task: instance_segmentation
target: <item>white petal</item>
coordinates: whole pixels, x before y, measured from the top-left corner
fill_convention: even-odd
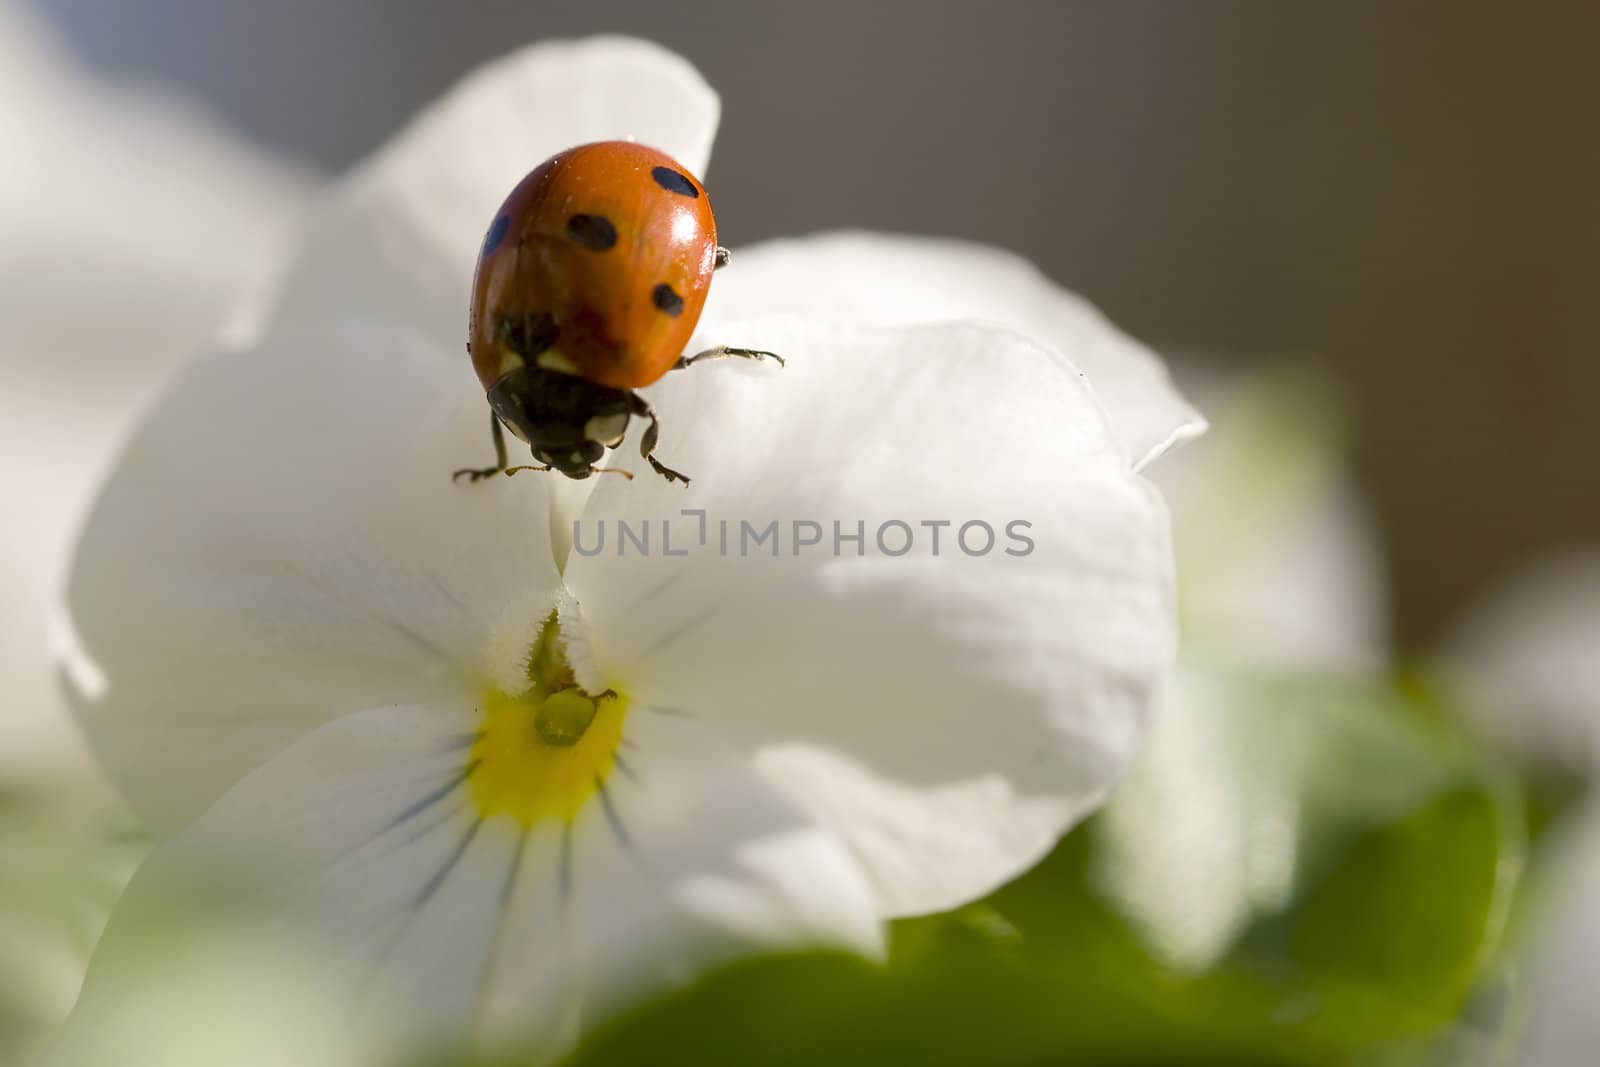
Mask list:
[[[1566,818],[1567,825],[1545,845],[1553,858],[1546,867],[1541,922],[1535,931],[1520,973],[1527,992],[1527,1013],[1515,1062],[1524,1067],[1566,1067],[1591,1061],[1600,1039],[1600,1019],[1594,1011],[1592,992],[1600,981],[1600,849],[1600,811],[1591,798],[1584,808]]]
[[[71,540],[132,422],[181,358],[208,344],[231,300],[284,246],[307,191],[305,175],[247,144],[189,102],[133,86],[108,84],[78,65],[26,5],[0,1],[0,99],[6,100],[5,165],[0,167],[0,473],[13,517],[7,524],[0,566],[0,682],[7,708],[0,716],[0,772],[88,766],[88,754],[55,685],[49,634],[49,612],[65,580]]]
[[[23,4],[0,3],[0,98],[7,100],[6,166],[0,170],[0,305],[7,334],[42,347],[77,347],[75,360],[61,360],[82,378],[89,363],[101,374],[125,374],[127,348],[164,350],[204,339],[228,299],[284,247],[291,221],[304,206],[312,176],[287,159],[270,157],[191,101],[143,86],[109,83],[80,65]]]
[[[235,786],[194,823],[158,848],[136,874],[95,954],[80,1002],[66,1024],[66,1044],[93,1038],[142,976],[131,964],[148,951],[146,938],[184,904],[223,910],[232,922],[255,928],[283,928],[316,947],[319,987],[358,1031],[403,1038],[431,1034],[442,1043],[461,1030],[475,1006],[476,990],[495,940],[501,903],[517,854],[517,835],[505,826],[478,821],[465,778],[477,721],[468,709],[398,707],[355,712],[303,738]]]
[[[417,1041],[446,1048],[473,1035],[531,1041],[542,1057],[555,1057],[577,1034],[577,1027],[741,953],[767,948],[825,945],[880,950],[880,933],[869,887],[848,853],[775,796],[715,734],[646,713],[628,723],[628,770],[615,772],[567,833],[553,820],[524,833],[510,818],[479,820],[469,794],[472,715],[443,708],[382,708],[347,716],[307,736],[236,786],[194,824],[159,849],[136,877],[92,966],[84,997],[68,1024],[68,1035],[96,1032],[123,992],[124,958],[151,917],[176,901],[215,891],[238,917],[304,931],[319,946],[335,1002],[366,1031],[415,1054]]]
[[[475,381],[457,373],[456,359],[401,331],[324,328],[313,333],[284,333],[264,348],[219,356],[193,366],[174,384],[135,439],[91,518],[78,553],[68,596],[81,652],[67,667],[92,748],[135,806],[159,827],[181,826],[241,776],[301,733],[368,705],[475,696],[492,630],[510,610],[536,619],[531,602],[553,603],[558,582],[550,552],[545,494],[529,483],[452,484],[451,469],[489,461],[488,416]]]
[[[482,238],[499,204],[525,174],[562,149],[597,140],[632,139],[663,150],[697,174],[705,173],[721,106],[717,96],[688,62],[650,42],[620,37],[598,37],[578,41],[542,43],[522,50],[475,71],[425,112],[353,176],[348,188],[351,200],[363,213],[418,232],[439,253],[454,276],[464,303]]]
[[[1210,969],[1257,919],[1284,911],[1309,873],[1322,871],[1352,833],[1404,819],[1444,791],[1482,776],[1481,754],[1468,746],[1447,743],[1386,684],[1319,673],[1292,673],[1186,654],[1163,694],[1163,706],[1138,760],[1097,821],[1093,877],[1106,898],[1128,917],[1146,948],[1172,968],[1199,973]],[[1363,769],[1359,782],[1351,781],[1351,767]]]
[[[1594,655],[1600,630],[1600,552],[1592,548],[1551,555],[1502,584],[1450,635],[1443,650],[1447,664],[1477,692],[1476,706],[1485,729],[1526,752],[1587,774],[1600,763],[1600,657]]]
[[[1190,364],[1179,377],[1186,391],[1216,416],[1216,426],[1205,438],[1154,467],[1150,479],[1163,490],[1173,515],[1185,642],[1257,663],[1335,670],[1379,670],[1390,658],[1389,606],[1375,522],[1343,459],[1336,411],[1326,383],[1292,365],[1232,380],[1199,372]]]
[[[1174,676],[1163,690],[1164,700],[1145,747],[1127,779],[1111,797],[1097,825],[1104,854],[1096,873],[1101,888],[1133,922],[1151,952],[1175,969],[1196,974],[1210,968],[1255,917],[1282,909],[1294,889],[1300,842],[1301,798],[1296,789],[1310,756],[1292,731],[1265,757],[1249,740],[1262,734],[1259,708],[1241,708],[1249,696],[1202,669],[1187,669]]]
[[[863,871],[846,848],[773,791],[719,727],[642,710],[629,713],[623,767],[608,777],[604,797],[590,802],[574,824],[564,871],[551,864],[549,844],[537,859],[531,847],[507,915],[496,971],[486,991],[483,1019],[491,1038],[536,1036],[536,1046],[558,1051],[580,1023],[591,1024],[648,995],[685,984],[709,967],[753,952],[830,947],[878,955],[884,949],[874,893]]]
[[[1120,776],[1135,747],[1154,680],[1171,659],[1174,627],[1168,522],[1158,496],[1128,467],[1102,410],[1081,379],[1025,338],[988,326],[952,324],[906,329],[829,328],[790,322],[747,326],[722,338],[781,352],[791,360],[785,369],[715,363],[672,376],[652,396],[664,419],[661,458],[695,478],[685,493],[629,460],[640,480],[597,485],[579,539],[591,551],[601,519],[613,528],[603,556],[573,554],[566,578],[592,624],[594,660],[641,702],[691,712],[745,737],[764,772],[801,808],[848,842],[873,875],[888,915],[950,907],[1011,878],[1039,857]],[[972,557],[957,547],[958,528],[969,520],[990,522],[997,540],[990,554]],[[891,558],[874,541],[888,519],[909,523],[917,539],[909,555]],[[646,559],[629,544],[619,557],[615,523],[652,523],[655,552]],[[741,520],[760,530],[776,519],[781,539],[775,558],[766,546],[741,556]],[[865,523],[864,556],[832,557],[834,521],[846,534]],[[825,544],[795,554],[790,525],[797,520],[819,523]],[[709,527],[703,548],[682,508],[705,508]],[[1032,552],[1006,532],[1015,520],[1031,522]],[[936,559],[924,522],[949,521]],[[674,556],[663,554],[660,521],[671,526]],[[729,553],[719,552],[721,521],[730,523]],[[982,548],[976,526],[967,545]]]
[[[1204,432],[1206,422],[1175,389],[1160,358],[1116,328],[1086,300],[1056,285],[1020,256],[978,244],[942,239],[847,232],[768,242],[736,251],[729,267],[719,272],[702,319],[710,327],[763,315],[798,314],[846,322],[900,324],[975,318],[1008,326],[1036,339],[1088,378],[1095,394],[1107,409],[1136,471],[1176,444]]]
[[[1600,761],[1600,658],[1594,654],[1600,629],[1600,554],[1591,548],[1555,554],[1512,576],[1490,594],[1444,642],[1443,659],[1459,683],[1471,687],[1468,706],[1485,732],[1529,758],[1590,776]],[[1546,870],[1545,920],[1532,938],[1525,974],[1529,1014],[1517,1063],[1538,1067],[1587,1062],[1600,1042],[1600,1018],[1592,1009],[1592,992],[1600,978],[1600,807],[1592,796],[1543,847],[1556,859]]]

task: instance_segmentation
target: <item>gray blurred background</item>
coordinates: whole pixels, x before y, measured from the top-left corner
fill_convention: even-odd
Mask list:
[[[1600,535],[1600,475],[1592,412],[1600,397],[1600,4],[1184,2],[785,3],[545,2],[499,0],[33,0],[91,64],[108,73],[187,90],[207,100],[249,137],[333,171],[352,163],[465,70],[528,39],[616,30],[652,37],[691,58],[723,94],[724,120],[709,181],[728,244],[823,228],[859,226],[977,238],[1023,252],[1154,346],[1235,366],[1294,355],[1320,359],[1349,393],[1358,466],[1386,537],[1400,640],[1413,647],[1427,642],[1476,596],[1533,556]]]

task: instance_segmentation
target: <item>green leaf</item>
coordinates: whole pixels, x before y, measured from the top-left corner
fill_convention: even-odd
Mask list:
[[[1464,787],[1443,794],[1406,819],[1367,831],[1348,846],[1336,867],[1310,891],[1292,916],[1287,958],[1312,975],[1329,997],[1348,1001],[1348,1010],[1366,1016],[1377,1031],[1425,1031],[1458,1013],[1495,941],[1503,914],[1502,871],[1487,860],[1506,853],[1502,837],[1509,829],[1491,793]]]

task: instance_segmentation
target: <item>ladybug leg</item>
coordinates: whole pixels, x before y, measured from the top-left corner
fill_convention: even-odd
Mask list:
[[[666,467],[654,458],[653,453],[658,441],[659,431],[659,423],[656,415],[647,403],[635,394],[630,394],[632,405],[632,413],[649,419],[649,425],[642,436],[640,450],[642,457],[647,460],[654,470],[670,482],[681,481],[686,487],[691,479],[681,473]]]
[[[494,467],[477,469],[471,468],[458,469],[452,473],[452,481],[458,481],[463,475],[468,476],[473,483],[507,469],[508,459],[503,433],[499,419],[491,409],[491,430],[497,461]]]
[[[714,257],[713,270],[720,269],[728,265],[731,258],[731,254],[728,249],[719,245],[716,248]]]
[[[498,417],[491,410],[491,430],[496,456],[496,466],[478,469],[466,468],[455,470],[452,475],[452,481],[458,481],[464,474],[473,483],[502,472],[509,476],[524,470],[547,471],[553,469],[548,466],[533,466],[525,465],[513,467],[508,466],[508,456],[502,427]]]
[[[683,369],[698,361],[704,360],[730,358],[743,358],[756,360],[773,359],[782,367],[785,363],[783,357],[768,351],[722,346],[718,346],[687,357],[681,357],[672,369]]]

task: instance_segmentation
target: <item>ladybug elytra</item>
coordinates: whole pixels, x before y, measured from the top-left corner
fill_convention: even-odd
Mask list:
[[[637,143],[613,141],[582,145],[555,155],[528,174],[511,192],[488,228],[474,279],[468,341],[473,366],[488,396],[497,465],[454,472],[475,481],[496,473],[552,469],[577,480],[608,470],[594,466],[607,449],[621,444],[632,416],[649,419],[640,454],[668,481],[689,481],[654,458],[660,423],[650,406],[633,391],[702,359],[733,357],[782,359],[769,352],[723,347],[683,357],[706,299],[713,271],[728,262],[728,252],[717,245],[716,224],[704,187],[671,157]],[[540,466],[509,466],[502,426],[527,443]]]

